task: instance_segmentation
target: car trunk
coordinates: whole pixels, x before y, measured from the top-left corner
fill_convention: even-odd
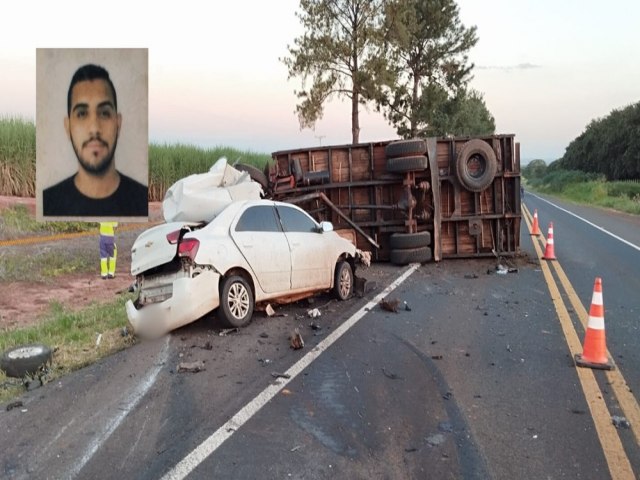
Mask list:
[[[132,275],[136,276],[142,273],[169,263],[175,258],[177,253],[179,236],[181,237],[181,231],[191,231],[202,225],[198,223],[182,222],[173,222],[156,226],[142,233],[136,240],[131,251],[131,271]]]

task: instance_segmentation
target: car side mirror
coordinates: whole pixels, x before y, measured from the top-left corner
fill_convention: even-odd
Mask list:
[[[331,222],[326,221],[322,221],[320,224],[320,231],[321,233],[334,231],[333,230],[333,226]]]

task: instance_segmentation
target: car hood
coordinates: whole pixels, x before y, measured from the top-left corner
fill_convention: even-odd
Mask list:
[[[167,234],[183,229],[191,230],[201,224],[192,222],[172,222],[155,226],[147,230],[140,234],[134,243],[131,250],[131,274],[135,276],[154,267],[168,263],[174,258],[177,252],[177,243],[171,245],[167,239]]]

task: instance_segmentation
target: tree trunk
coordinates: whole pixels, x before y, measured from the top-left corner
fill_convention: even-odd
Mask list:
[[[352,144],[359,144],[359,136],[360,130],[359,121],[358,102],[358,95],[355,91],[352,96]]]
[[[417,112],[419,88],[419,81],[418,76],[414,75],[413,89],[412,94],[412,106],[410,112],[410,138],[417,138]]]

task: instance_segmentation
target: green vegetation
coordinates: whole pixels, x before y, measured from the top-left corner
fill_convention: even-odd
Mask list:
[[[542,193],[546,193],[578,203],[599,206],[633,214],[640,214],[640,181],[622,181],[608,182],[603,175],[594,173],[587,173],[575,170],[563,170],[557,168],[557,164],[547,167],[543,160],[534,160],[522,169],[523,176],[526,180],[526,187]]]
[[[1,116],[0,121],[0,195],[31,197],[35,196],[35,171],[36,145],[35,124],[31,121],[22,118]]]
[[[92,272],[96,269],[97,261],[97,252],[81,249],[72,252],[58,249],[54,250],[42,249],[30,255],[26,255],[22,252],[12,253],[8,251],[0,253],[0,282],[15,282],[27,279],[32,282],[54,282],[56,277],[67,274]]]
[[[225,156],[230,164],[237,162],[253,165],[262,169],[271,158],[269,154],[238,150],[227,147],[219,147],[208,149],[183,144],[163,145],[151,143],[149,147],[149,201],[161,201],[168,187],[181,178],[197,173],[205,173],[221,157]],[[35,124],[31,121],[10,117],[0,117],[0,195],[30,197],[35,197],[36,151]],[[49,226],[37,227],[32,225],[30,232],[41,231],[60,232],[81,231],[86,227],[78,222],[48,222]]]
[[[15,205],[3,211],[1,220],[5,234],[4,236],[18,236],[25,233],[47,233],[51,234],[60,233],[69,233],[96,230],[96,223],[90,222],[39,222],[29,213],[28,208],[24,205]]]
[[[54,349],[52,369],[48,376],[50,381],[90,364],[100,358],[109,355],[125,348],[135,341],[131,335],[123,336],[121,333],[127,322],[124,304],[133,295],[125,295],[110,303],[95,304],[81,311],[73,311],[63,308],[59,303],[52,303],[48,312],[38,324],[30,327],[0,332],[0,352],[16,346],[33,343],[43,343]],[[10,380],[0,371],[0,401],[5,401],[23,392],[20,380]],[[99,345],[97,340],[101,334]]]
[[[613,110],[607,117],[591,121],[583,133],[571,142],[567,148],[564,156],[549,167],[566,170],[577,170],[604,175],[607,180],[617,180],[640,179],[640,102],[619,110]]]
[[[211,149],[203,149],[198,147],[181,144],[173,145],[164,145],[150,144],[149,149],[149,193],[151,201],[161,201],[167,189],[178,180],[192,174],[207,172],[219,158],[226,157],[229,164],[233,165],[237,162],[256,166],[262,169],[270,159],[270,155],[253,152],[244,152],[230,147],[218,147]]]

